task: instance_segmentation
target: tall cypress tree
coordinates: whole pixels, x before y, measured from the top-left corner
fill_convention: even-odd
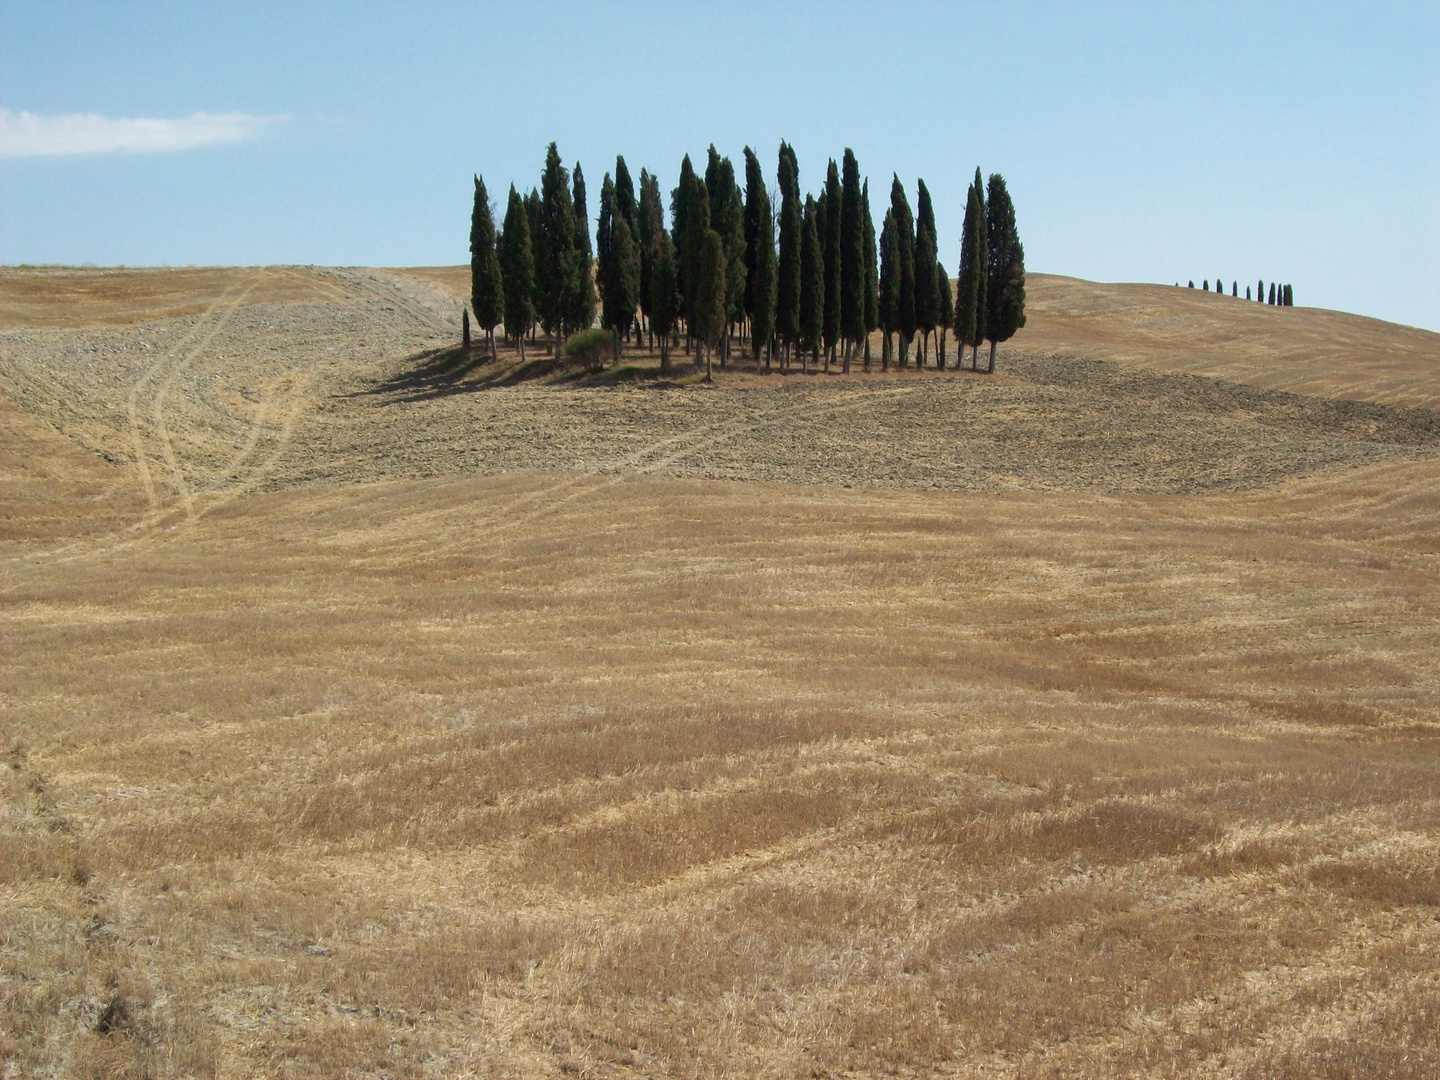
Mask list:
[[[987,199],[987,227],[990,257],[986,320],[987,336],[991,346],[989,372],[994,372],[996,347],[999,342],[1009,340],[1025,323],[1025,277],[1022,245],[1018,236],[1013,205],[1003,178],[999,173],[990,175]]]
[[[776,334],[786,351],[783,363],[788,364],[790,352],[796,347],[800,325],[801,253],[803,219],[798,180],[798,166],[793,149],[781,141],[778,165],[779,194],[781,198],[777,285]]]
[[[915,251],[915,320],[921,337],[916,366],[923,369],[926,359],[928,337],[938,324],[938,286],[935,280],[935,268],[938,258],[938,244],[932,201],[926,185],[922,179],[918,181]]]
[[[633,324],[640,297],[641,265],[639,247],[627,219],[617,208],[614,220],[611,247],[611,260],[613,264],[613,302],[614,315],[612,324],[616,337],[616,355],[618,360],[623,333]]]
[[[559,358],[561,341],[576,291],[573,279],[578,263],[576,248],[577,226],[568,175],[560,160],[556,143],[549,144],[541,186],[537,270],[538,313],[543,327],[553,338],[553,354]]]
[[[638,236],[639,226],[638,209],[634,185],[623,155],[617,155],[614,183],[615,187],[615,210],[617,214],[624,217],[630,227],[633,236]]]
[[[572,268],[567,277],[569,296],[567,304],[567,322],[575,329],[587,329],[596,321],[597,298],[593,262],[593,251],[590,237],[585,183],[581,166],[577,161],[573,171],[573,200],[576,234]]]
[[[822,220],[824,230],[821,237],[823,245],[825,298],[824,303],[824,333],[826,370],[828,370],[841,334],[841,267],[843,199],[838,169],[835,161],[831,158],[828,164],[824,193],[825,210]]]
[[[690,287],[686,276],[693,270],[690,248],[689,213],[696,177],[688,153],[682,159],[679,181],[676,188],[672,190],[671,209],[671,230],[678,272],[678,290],[680,298],[680,315],[688,321]]]
[[[638,239],[641,264],[641,309],[648,325],[652,319],[651,298],[653,294],[651,283],[658,251],[658,240],[664,229],[664,216],[658,179],[642,169],[640,180],[640,196],[638,210]],[[652,326],[650,333],[650,345],[653,350],[655,332]],[[673,244],[670,254],[673,260]]]
[[[618,214],[616,204],[616,188],[608,172],[603,178],[596,234],[596,261],[603,325],[615,331],[618,349],[619,336],[627,326],[633,304],[627,312],[625,305],[627,299],[621,279],[617,248],[618,225],[624,222],[623,216]]]
[[[913,214],[897,174],[892,179],[891,212],[894,218],[898,269],[895,296],[895,326],[900,342],[900,366],[903,370],[908,364],[909,348],[917,328],[916,307],[915,229]]]
[[[746,276],[743,196],[736,181],[733,164],[728,157],[721,157],[712,144],[709,150],[709,162],[707,166],[706,185],[710,198],[710,224],[721,237],[726,256],[726,327],[743,318]],[[728,358],[729,332],[721,340],[721,362],[723,368]]]
[[[728,261],[723,240],[719,233],[712,228],[707,228],[700,242],[697,263],[697,286],[694,304],[697,336],[705,345],[706,379],[711,379],[710,358],[726,331],[727,313],[727,290],[726,273]]]
[[[670,341],[680,313],[680,299],[678,289],[678,267],[674,245],[668,233],[662,228],[653,239],[655,247],[649,287],[648,309],[651,334],[659,337],[661,354],[661,371],[668,371]]]
[[[706,184],[692,172],[690,180],[690,192],[686,214],[686,239],[681,266],[683,279],[688,283],[685,299],[685,315],[690,334],[698,349],[703,349],[704,341],[698,329],[700,314],[697,307],[700,284],[700,258],[702,245],[710,228],[710,200]],[[697,361],[702,354],[697,351]]]
[[[844,370],[848,375],[854,349],[865,336],[865,297],[866,263],[864,249],[865,239],[862,218],[863,211],[861,184],[857,160],[852,150],[847,147],[842,157],[840,247],[840,332],[844,342]]]
[[[978,346],[984,340],[988,258],[988,245],[983,183],[977,167],[975,179],[969,187],[962,239],[962,247],[956,303],[955,328],[962,367],[965,346],[973,347],[972,369],[978,368]]]
[[[877,287],[877,312],[879,326],[883,333],[882,358],[882,370],[888,371],[892,352],[892,334],[897,330],[897,314],[901,255],[899,250],[898,229],[893,208],[885,213],[879,245],[879,271]]]
[[[803,368],[808,375],[809,359],[817,355],[823,341],[825,280],[823,251],[819,231],[819,209],[813,197],[807,195],[802,229],[799,314],[800,318],[799,337]]]
[[[1293,287],[1289,284],[1285,284],[1283,291],[1283,305],[1287,307],[1293,307]]]
[[[750,321],[752,347],[758,368],[762,349],[766,350],[767,366],[769,358],[768,347],[774,332],[777,285],[777,266],[774,242],[773,212],[759,159],[748,145],[744,150],[746,165],[745,229],[746,259],[745,311]]]
[[[937,300],[937,324],[938,342],[937,369],[943,372],[946,366],[945,348],[947,331],[954,319],[954,295],[952,285],[944,266],[937,260],[936,266]]]
[[[862,187],[861,209],[864,250],[864,363],[866,372],[870,370],[871,355],[870,350],[870,335],[879,327],[878,271],[875,232],[871,213],[867,179]]]
[[[476,174],[470,238],[472,280],[471,303],[477,322],[485,331],[490,343],[492,359],[496,357],[494,328],[503,319],[503,296],[500,262],[496,248],[494,220],[483,180]]]
[[[1276,301],[1276,287],[1274,282],[1272,281],[1269,292],[1269,298],[1268,302],[1270,306],[1274,306]]]
[[[511,184],[500,246],[500,257],[504,298],[504,322],[507,335],[518,342],[522,363],[525,358],[525,337],[534,321],[534,262],[528,213],[524,201]]]

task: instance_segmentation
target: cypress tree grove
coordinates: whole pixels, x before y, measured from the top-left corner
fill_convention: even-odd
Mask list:
[[[802,228],[799,318],[799,345],[801,349],[803,371],[808,375],[810,358],[818,354],[823,339],[824,317],[824,262],[819,230],[819,209],[813,197],[807,195]]]
[[[842,160],[840,232],[840,334],[844,341],[843,371],[849,374],[853,350],[865,336],[865,291],[866,269],[864,241],[862,194],[858,163],[852,149],[845,148]]]
[[[924,369],[929,335],[937,327],[938,317],[937,307],[938,287],[934,277],[938,254],[938,243],[932,201],[923,179],[918,181],[914,263],[915,267],[915,322],[921,338],[917,354],[917,368]]]
[[[540,192],[538,255],[536,273],[538,312],[542,326],[553,338],[553,355],[558,359],[567,314],[576,290],[571,282],[577,266],[575,246],[577,228],[568,175],[560,161],[556,144],[549,144]]]
[[[898,268],[895,297],[895,326],[900,342],[899,366],[903,370],[908,364],[909,348],[917,328],[915,297],[915,238],[914,219],[902,185],[896,174],[892,180],[891,209],[894,218]]]
[[[1003,177],[997,173],[990,176],[987,198],[987,225],[989,252],[987,307],[986,313],[987,337],[991,344],[989,373],[994,373],[996,348],[999,342],[1009,340],[1025,323],[1025,280],[1022,245],[1018,236],[1014,211]]]
[[[784,349],[782,367],[787,365],[798,340],[800,325],[802,210],[798,182],[798,167],[793,149],[782,141],[779,153],[778,178],[781,201],[778,244],[777,298],[775,332]]]
[[[638,236],[641,264],[641,309],[648,326],[653,316],[651,298],[654,292],[651,283],[658,251],[658,241],[664,230],[663,209],[658,179],[642,169],[640,181],[640,195],[638,211]],[[652,324],[650,328],[650,345],[653,350],[655,332]],[[671,249],[672,261],[674,253],[672,244]]]
[[[512,184],[510,189],[500,246],[501,275],[504,297],[504,322],[507,335],[517,341],[522,362],[525,358],[525,338],[534,320],[534,261],[528,215],[525,203]]]
[[[592,262],[593,254],[589,229],[585,184],[581,167],[577,161],[573,171],[573,201],[576,236],[572,257],[573,261],[570,271],[566,276],[568,299],[566,306],[567,322],[574,330],[590,328],[596,320],[597,298]]]
[[[829,160],[824,191],[824,215],[820,223],[824,226],[822,235],[824,270],[824,306],[823,325],[826,371],[830,367],[841,332],[841,242],[843,199],[838,169],[835,160]]]
[[[470,240],[472,278],[471,303],[477,322],[486,333],[490,343],[492,359],[496,358],[494,329],[503,319],[503,296],[500,263],[495,241],[495,227],[486,189],[482,179],[476,173]]]
[[[711,378],[711,356],[726,331],[727,313],[726,309],[727,295],[726,269],[728,261],[723,240],[718,232],[708,227],[701,238],[697,266],[698,280],[695,304],[697,337],[704,343],[707,381]]]
[[[668,371],[670,343],[680,311],[680,299],[678,289],[678,265],[674,246],[667,232],[662,228],[655,236],[652,268],[649,289],[649,321],[651,333],[660,338],[661,371]]]
[[[946,334],[954,318],[954,295],[952,285],[943,265],[937,259],[936,268],[937,300],[937,319],[938,343],[937,368],[943,372],[946,366]]]
[[[1283,291],[1283,306],[1289,307],[1293,307],[1293,287],[1289,284],[1285,284]]]
[[[984,339],[988,268],[988,244],[983,182],[978,168],[968,192],[962,239],[962,247],[954,322],[962,367],[965,346],[972,347],[972,369],[978,369],[978,347]]]
[[[879,270],[877,286],[877,313],[879,327],[883,333],[882,350],[882,371],[888,371],[892,352],[892,335],[897,329],[897,310],[900,256],[897,226],[893,210],[886,210],[879,243]]]
[[[867,181],[862,185],[861,210],[864,250],[864,348],[863,353],[865,370],[869,372],[871,363],[870,336],[879,326],[878,267],[877,263],[876,240],[870,206]]]
[[[751,341],[758,371],[762,349],[765,354],[765,364],[769,366],[775,327],[778,275],[775,247],[773,209],[758,159],[748,146],[745,151],[746,159],[746,310],[751,326]]]

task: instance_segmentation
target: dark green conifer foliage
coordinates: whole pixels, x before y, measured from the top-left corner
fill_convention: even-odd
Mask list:
[[[693,287],[685,294],[685,315],[691,338],[696,342],[697,349],[703,347],[704,340],[699,331],[697,300],[700,285],[699,268],[701,249],[706,235],[710,230],[710,199],[705,183],[697,176],[692,173],[690,181],[690,192],[686,214],[686,244],[683,250],[688,262],[681,261],[682,279],[693,283]]]
[[[841,332],[841,242],[843,207],[843,198],[837,163],[831,158],[828,164],[824,193],[824,212],[819,224],[824,224],[821,236],[823,246],[825,295],[823,325],[826,368],[828,372]]]
[[[710,358],[725,334],[727,319],[727,292],[726,273],[728,260],[723,239],[715,229],[707,228],[700,242],[697,264],[697,286],[695,304],[696,334],[705,345],[706,373],[707,380],[711,377]]]
[[[512,184],[510,189],[500,246],[501,275],[504,295],[504,322],[507,335],[518,342],[522,362],[525,354],[525,338],[534,322],[534,262],[528,214],[525,203]]]
[[[898,268],[895,297],[895,326],[900,342],[900,368],[905,368],[908,363],[909,348],[917,328],[915,297],[915,238],[914,219],[902,185],[896,175],[892,179],[891,212],[894,218]]]
[[[1238,280],[1232,280],[1232,298],[1238,298]]]
[[[537,266],[536,270],[538,311],[543,328],[553,336],[553,353],[558,359],[561,341],[578,290],[573,279],[578,266],[576,240],[578,231],[568,174],[560,161],[556,145],[553,141],[549,146],[540,192],[540,211]]]
[[[744,318],[744,300],[746,279],[743,195],[736,181],[732,161],[727,157],[720,157],[712,144],[709,150],[710,162],[707,168],[706,186],[710,196],[711,226],[721,236],[726,255],[726,328]],[[721,339],[721,362],[723,367],[728,359],[729,337],[727,332]]]
[[[983,182],[978,168],[969,189],[962,238],[962,247],[956,303],[955,326],[961,364],[966,345],[972,347],[972,369],[978,368],[978,347],[984,341],[986,304],[988,281],[988,234]]]
[[[1276,302],[1276,287],[1274,282],[1272,282],[1269,291],[1269,298],[1268,302],[1270,306],[1274,306]]]
[[[952,325],[954,317],[954,294],[952,284],[942,263],[936,262],[936,279],[938,296],[937,311],[938,352],[937,359],[937,369],[944,372],[946,364],[945,347],[948,328]]]
[[[861,184],[857,160],[851,148],[845,148],[842,158],[841,181],[840,252],[840,334],[844,342],[844,370],[848,374],[854,349],[865,337],[865,288],[866,276],[865,243]]]
[[[883,334],[882,357],[882,370],[888,370],[892,352],[892,333],[897,332],[897,314],[901,255],[899,247],[898,230],[893,208],[885,213],[879,244],[879,270],[877,288],[877,311],[879,327]]]
[[[1252,300],[1252,294],[1251,289],[1247,284],[1247,290],[1246,297],[1247,301]]]
[[[746,171],[745,228],[746,236],[746,285],[745,296],[746,314],[750,321],[752,347],[758,368],[762,350],[769,366],[770,345],[774,335],[778,269],[775,250],[773,210],[758,158],[750,147],[745,147]]]
[[[871,358],[870,347],[870,335],[879,327],[879,303],[878,290],[879,280],[875,234],[871,212],[867,181],[862,185],[861,210],[864,250],[864,355],[865,370],[869,370]]]
[[[603,177],[596,231],[596,258],[602,307],[605,301],[611,238],[615,208],[615,188],[610,176],[607,172]]]
[[[680,313],[680,299],[678,289],[678,267],[675,249],[668,233],[662,229],[656,234],[652,269],[649,290],[649,318],[651,334],[659,337],[661,354],[661,371],[668,371],[670,342]]]
[[[1003,177],[997,173],[990,176],[987,197],[987,231],[990,257],[986,319],[987,337],[991,344],[989,372],[994,372],[996,347],[999,342],[1009,340],[1026,323],[1025,308],[1025,278],[1023,248],[1017,230],[1014,209]]]
[[[810,357],[818,356],[823,340],[824,318],[824,260],[819,228],[819,209],[813,197],[806,196],[802,228],[799,344],[805,372],[808,373]]]
[[[641,283],[641,264],[639,247],[626,217],[620,214],[617,209],[613,227],[611,256],[614,267],[614,290],[613,301],[615,317],[611,324],[615,330],[617,359],[619,354],[622,335],[633,324],[640,297]]]
[[[471,303],[478,324],[485,332],[490,342],[492,358],[496,357],[493,329],[503,320],[503,292],[499,256],[496,248],[494,220],[483,180],[476,173],[470,240],[472,279]]]
[[[651,283],[658,251],[658,240],[664,229],[663,208],[658,179],[642,169],[640,180],[640,196],[638,210],[638,239],[641,263],[641,309],[648,325],[654,316],[650,305],[653,292]],[[650,326],[650,345],[653,350],[655,329]],[[670,252],[673,260],[673,244]]]
[[[577,161],[573,171],[573,201],[576,235],[572,266],[567,278],[568,299],[566,306],[567,324],[573,329],[589,329],[596,321],[597,299],[585,184],[581,167]]]
[[[1208,279],[1205,279],[1202,287],[1204,291],[1209,291],[1209,283]]]
[[[1291,284],[1285,284],[1283,291],[1283,306],[1289,307],[1293,307],[1293,289]]]
[[[634,185],[623,155],[617,155],[614,183],[615,187],[615,212],[620,216],[624,217],[630,227],[632,236],[638,236],[639,227],[638,210]]]
[[[679,276],[678,281],[681,317],[689,319],[689,288],[687,274],[693,269],[690,249],[689,210],[694,192],[696,177],[688,153],[682,159],[679,181],[676,188],[672,190],[671,213],[671,229]],[[708,206],[706,226],[708,228]]]
[[[802,210],[798,181],[798,166],[793,149],[782,141],[779,152],[778,179],[781,204],[779,221],[776,326],[776,336],[786,349],[783,363],[788,363],[790,353],[796,346],[800,325]]]
[[[938,284],[935,280],[935,266],[938,260],[938,243],[932,201],[923,179],[918,181],[915,250],[915,315],[917,328],[922,336],[917,354],[917,366],[923,368],[926,360],[928,336],[938,326]]]
[[[1263,278],[1257,281],[1255,298],[1257,302],[1263,303],[1265,294]]]
[[[1194,287],[1193,280],[1190,280],[1188,284],[1188,288],[1193,289],[1194,289]]]

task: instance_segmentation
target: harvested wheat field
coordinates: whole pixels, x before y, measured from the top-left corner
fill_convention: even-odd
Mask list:
[[[759,374],[737,363],[707,387],[639,352],[597,376],[556,370],[544,354],[453,350],[464,272],[268,268],[204,272],[0,271],[0,470],[3,650],[0,654],[0,1056],[8,1076],[713,1076],[1434,1077],[1440,1068],[1440,336],[1341,315],[1158,289],[1033,276],[1030,326],[1000,351],[1000,373]],[[1372,351],[1308,351],[1338,325]]]

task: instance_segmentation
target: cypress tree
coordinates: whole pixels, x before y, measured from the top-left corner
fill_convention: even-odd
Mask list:
[[[658,179],[642,169],[640,181],[640,197],[638,209],[638,239],[641,263],[641,309],[648,326],[652,315],[650,300],[652,294],[651,281],[658,249],[657,244],[659,236],[664,230],[663,210]],[[650,348],[654,348],[654,330],[650,330]]]
[[[566,282],[570,294],[566,307],[568,324],[575,329],[590,328],[596,320],[597,299],[593,264],[593,251],[590,237],[585,184],[581,167],[577,161],[573,171],[573,200],[576,235],[572,267]]]
[[[692,270],[690,254],[689,209],[694,191],[695,175],[690,159],[687,153],[682,160],[679,181],[676,188],[672,190],[671,216],[672,241],[674,246],[678,273],[678,291],[680,298],[680,315],[689,321],[689,288],[686,274]]]
[[[799,341],[804,372],[808,374],[810,357],[818,355],[823,339],[824,317],[824,261],[819,229],[819,209],[813,197],[807,195],[802,228],[799,317]]]
[[[773,211],[758,158],[750,148],[746,147],[746,191],[745,214],[746,237],[746,312],[750,321],[752,346],[758,369],[763,348],[768,368],[770,360],[770,346],[775,330],[778,272],[775,248]]]
[[[843,198],[838,169],[835,160],[829,159],[824,192],[824,215],[820,223],[825,227],[822,234],[824,265],[824,333],[826,370],[828,371],[841,333],[841,245]]]
[[[663,228],[655,235],[655,247],[649,289],[649,315],[651,334],[660,336],[661,372],[669,369],[669,347],[679,314],[678,266],[674,244]]]
[[[631,229],[632,237],[638,236],[639,229],[638,210],[634,185],[623,155],[617,155],[614,183],[615,189],[615,212],[620,216],[624,217]]]
[[[781,198],[775,331],[785,350],[782,366],[788,366],[789,357],[796,345],[800,327],[802,212],[798,182],[798,166],[793,149],[781,141],[778,165],[779,194]]]
[[[1216,282],[1216,288],[1215,290],[1217,294],[1223,294],[1223,281],[1217,277]]]
[[[1257,302],[1263,303],[1265,294],[1263,279],[1259,279],[1256,288],[1256,296],[1255,298]]]
[[[613,310],[614,267],[612,257],[612,237],[615,212],[615,189],[611,176],[607,173],[603,176],[595,240],[597,279],[602,312],[601,321],[604,326],[612,326],[611,317]]]
[[[727,313],[726,309],[727,295],[726,269],[728,261],[723,240],[718,232],[707,227],[700,242],[697,264],[697,285],[695,305],[697,335],[705,345],[706,379],[711,379],[710,357],[726,330]]]
[[[700,315],[697,307],[700,284],[700,258],[702,245],[710,228],[710,199],[705,183],[692,172],[687,212],[686,241],[684,250],[685,260],[681,261],[682,279],[692,284],[685,295],[685,315],[691,338],[695,341],[698,350],[705,344],[698,328]],[[697,362],[702,354],[697,351]]]
[[[876,240],[870,206],[867,178],[862,187],[861,210],[864,250],[864,363],[866,372],[870,370],[871,355],[870,350],[870,335],[879,327],[878,267],[877,263]]]
[[[1188,288],[1193,289],[1194,289],[1194,287],[1193,280],[1190,280],[1188,284]]]
[[[865,287],[866,281],[865,238],[862,220],[863,210],[861,184],[857,160],[852,150],[846,147],[842,159],[840,241],[840,332],[844,342],[843,370],[848,374],[854,349],[865,336]]]
[[[999,342],[1008,340],[1026,323],[1025,308],[1025,278],[1022,245],[1018,236],[1014,211],[1003,177],[997,173],[990,176],[987,200],[987,228],[989,248],[989,274],[986,317],[987,337],[991,344],[989,374],[994,372],[996,347]]]
[[[954,319],[954,295],[952,285],[943,265],[937,259],[936,270],[936,280],[938,293],[937,314],[938,350],[937,369],[944,372],[946,364],[945,348],[947,331]]]
[[[915,238],[914,219],[902,185],[896,175],[892,179],[891,210],[894,218],[898,268],[895,296],[895,326],[900,342],[900,366],[903,370],[908,364],[909,347],[917,329],[915,295]]]
[[[1202,287],[1204,291],[1209,291],[1209,283],[1208,279],[1204,279]]]
[[[612,234],[612,261],[614,265],[614,295],[616,347],[617,359],[619,355],[622,331],[627,331],[634,321],[636,308],[641,294],[641,263],[639,246],[626,217],[617,211]]]
[[[915,310],[916,324],[921,336],[920,346],[917,352],[917,367],[923,369],[926,358],[928,337],[938,323],[938,285],[935,279],[935,268],[938,258],[938,243],[932,201],[923,179],[918,181],[915,251]]]
[[[1268,303],[1270,306],[1274,306],[1276,302],[1276,287],[1274,282],[1272,281],[1269,291],[1269,298]]]
[[[721,237],[726,252],[726,327],[743,318],[746,277],[743,197],[736,181],[733,165],[728,157],[721,157],[712,143],[709,149],[705,183],[710,197],[710,224]],[[728,358],[729,332],[721,338],[721,363],[723,368]]]
[[[978,369],[978,346],[984,341],[986,304],[988,284],[988,241],[983,182],[978,168],[968,192],[962,239],[961,262],[957,292],[955,327],[962,366],[965,346],[972,347],[972,369]]]
[[[577,290],[573,280],[578,266],[576,240],[578,232],[568,175],[560,160],[556,143],[549,144],[540,192],[540,210],[537,270],[538,313],[543,327],[553,338],[553,355],[559,358],[561,341]]]
[[[500,261],[496,248],[494,220],[483,180],[476,173],[470,240],[472,279],[471,303],[477,322],[486,333],[490,343],[492,359],[496,358],[493,328],[503,319],[503,296]]]
[[[1246,297],[1247,301],[1251,300],[1252,298],[1251,288],[1247,284],[1247,292]]]
[[[504,322],[507,335],[518,341],[522,363],[525,358],[525,337],[534,321],[534,260],[526,204],[511,184],[500,247],[501,276],[504,296]]]
[[[1293,286],[1287,283],[1284,287],[1283,300],[1285,307],[1293,307]]]
[[[1238,298],[1238,279],[1232,279],[1232,298]]]
[[[893,210],[887,210],[883,222],[879,245],[879,270],[877,286],[877,314],[879,327],[883,333],[882,356],[882,371],[888,371],[892,350],[891,334],[897,330],[897,316],[900,256],[897,226]]]

